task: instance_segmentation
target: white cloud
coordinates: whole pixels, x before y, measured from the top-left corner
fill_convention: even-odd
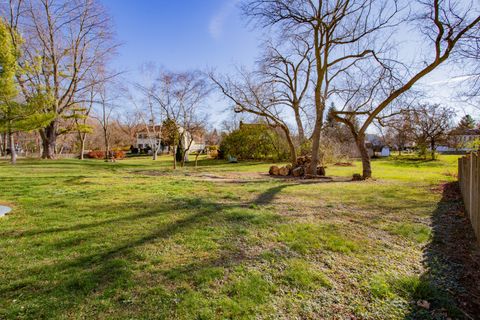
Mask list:
[[[215,14],[210,20],[209,25],[209,32],[212,38],[219,39],[222,35],[224,30],[224,26],[227,19],[231,14],[234,10],[238,0],[226,0],[222,6]]]
[[[473,77],[474,76],[457,76],[459,77],[454,77],[449,79],[427,83],[427,85],[439,85],[446,84],[444,85],[453,84],[458,82],[462,82],[469,79]]]

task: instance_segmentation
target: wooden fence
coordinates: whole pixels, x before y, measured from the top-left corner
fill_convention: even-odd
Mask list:
[[[458,158],[458,177],[461,191],[464,202],[465,208],[469,217],[478,241],[480,242],[480,155],[477,153],[472,153],[464,157]]]

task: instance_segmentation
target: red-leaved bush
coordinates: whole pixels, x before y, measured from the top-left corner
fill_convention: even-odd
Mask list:
[[[105,157],[105,152],[100,150],[94,150],[96,151],[91,151],[87,153],[88,158],[95,159],[104,159]],[[125,152],[120,150],[121,151],[111,151],[112,154],[113,152],[113,158],[116,159],[121,159],[125,158]]]
[[[103,159],[105,158],[105,154],[104,151],[97,150],[95,151],[89,151],[87,155],[89,157],[87,158],[98,159]]]

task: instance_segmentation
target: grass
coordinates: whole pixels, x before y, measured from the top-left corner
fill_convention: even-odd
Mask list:
[[[0,319],[213,319],[330,318],[401,319],[413,317],[416,299],[433,300],[441,307],[454,309],[442,291],[425,278],[424,249],[432,237],[431,217],[442,194],[434,190],[439,183],[453,181],[456,162],[455,156],[443,156],[437,161],[415,161],[404,157],[373,161],[373,170],[377,180],[362,182],[302,183],[259,176],[256,172],[266,172],[271,164],[263,162],[244,162],[235,164],[201,158],[198,169],[191,166],[174,171],[170,169],[170,158],[163,157],[155,162],[147,158],[132,158],[114,163],[91,160],[62,160],[56,161],[22,160],[14,167],[0,161],[0,202],[13,206],[13,212],[0,220]],[[345,177],[362,170],[356,161],[353,167],[329,167],[326,174]]]

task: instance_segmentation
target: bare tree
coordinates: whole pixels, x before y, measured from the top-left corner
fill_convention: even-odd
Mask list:
[[[360,60],[369,59],[375,59],[378,52],[371,47],[373,43],[371,40],[377,33],[382,32],[398,23],[396,17],[399,11],[398,1],[385,1],[371,0],[359,1],[337,0],[319,1],[305,0],[249,0],[244,6],[244,13],[264,27],[275,26],[280,26],[280,32],[301,35],[307,39],[312,46],[314,67],[314,77],[312,77],[314,93],[314,114],[312,115],[314,122],[312,137],[312,159],[309,173],[315,174],[320,157],[320,144],[327,102],[335,88],[335,80],[345,73]]]
[[[411,119],[410,122],[414,128],[413,132],[415,135],[418,146],[425,149],[428,147],[430,148],[431,158],[433,161],[435,158],[435,152],[439,142],[446,142],[448,138],[448,134],[453,127],[452,120],[455,114],[452,109],[441,106],[437,104],[421,104],[409,111]]]
[[[116,46],[112,41],[112,35],[109,16],[96,0],[72,0],[68,1],[54,0],[10,0],[1,7],[3,15],[9,24],[13,41],[17,49],[23,51],[23,57],[19,63],[24,72],[17,74],[17,80],[23,95],[28,102],[32,97],[40,94],[47,95],[52,98],[52,103],[45,109],[45,113],[53,113],[56,117],[44,128],[40,130],[43,143],[43,152],[42,157],[50,159],[54,158],[56,140],[60,130],[59,125],[59,118],[78,102],[76,98],[95,84],[88,81],[88,75],[105,62],[115,50]],[[16,35],[17,30],[22,34],[24,41],[20,40]]]
[[[385,121],[384,126],[386,130],[385,135],[385,139],[389,145],[397,150],[399,155],[401,155],[403,150],[409,145],[413,142],[414,138],[413,129],[413,125],[411,122],[411,118],[408,111],[403,111],[396,115],[391,117]]]
[[[114,112],[117,107],[115,103],[116,97],[112,96],[112,90],[105,85],[107,84],[104,84],[98,88],[98,98],[95,103],[95,110],[93,117],[97,120],[100,125],[102,129],[104,146],[105,157],[105,161],[114,161],[114,156],[111,150],[111,138],[112,124],[114,116]]]
[[[246,112],[263,118],[270,127],[279,128],[284,132],[289,146],[291,162],[295,165],[297,158],[297,152],[293,135],[287,122],[286,123],[285,105],[277,95],[275,91],[275,84],[269,79],[265,79],[262,74],[259,78],[258,73],[251,73],[244,70],[239,70],[239,74],[240,80],[234,80],[230,77],[225,77],[221,78],[210,72],[210,78],[213,82],[234,105],[235,112]]]
[[[182,144],[181,155],[181,165],[183,167],[193,140],[191,136],[194,131],[198,128],[199,124],[203,122],[202,113],[205,101],[210,92],[210,88],[204,78],[203,74],[197,71],[179,72],[173,72],[165,70],[160,70],[158,75],[151,87],[140,86],[147,100],[151,102],[151,106],[152,110],[157,109],[163,117],[176,127],[172,129],[179,134],[174,134],[173,145],[174,169],[176,168],[176,155],[178,146]]]
[[[84,161],[84,156],[86,139],[88,134],[92,132],[92,128],[88,124],[95,100],[96,96],[95,87],[90,87],[87,98],[81,103],[79,108],[73,109],[73,119],[75,126],[75,130],[78,136],[78,140],[80,144],[80,159]]]
[[[164,111],[156,105],[152,97],[154,92],[154,87],[150,86],[143,86],[139,84],[135,84],[135,88],[140,88],[144,95],[140,101],[133,95],[129,93],[129,99],[135,107],[136,113],[141,121],[143,129],[149,142],[152,152],[152,159],[157,160],[162,143],[162,125],[164,118]]]
[[[364,86],[352,85],[345,101],[345,106],[353,107],[353,110],[343,110],[336,112],[336,119],[350,127],[357,141],[357,145],[362,156],[363,178],[370,178],[372,174],[370,159],[365,144],[365,135],[367,130],[374,121],[380,121],[387,116],[394,114],[402,104],[397,100],[408,93],[417,82],[449,59],[457,44],[468,34],[480,24],[480,15],[478,9],[447,1],[435,0],[431,2],[420,1],[419,5],[415,8],[419,13],[412,22],[418,23],[418,27],[428,41],[430,55],[417,62],[417,66],[413,65],[406,68],[404,63],[392,62],[387,59],[379,60],[379,71],[376,78]],[[361,123],[356,129],[351,126],[351,118]],[[400,73],[399,68],[407,70]]]
[[[310,79],[312,72],[312,47],[302,36],[293,36],[280,40],[288,45],[275,44],[268,40],[265,54],[263,58],[260,62],[260,69],[258,72],[266,81],[271,82],[274,93],[274,98],[278,105],[283,105],[292,110],[294,116],[300,145],[306,141],[305,127],[303,117],[307,112],[307,107],[305,102],[308,98]]]
[[[479,104],[480,100],[480,25],[478,25],[468,32],[466,34],[459,42],[459,49],[455,53],[456,62],[462,70],[464,79],[462,88],[467,88],[461,90],[460,94],[463,99],[477,108],[480,108]]]

